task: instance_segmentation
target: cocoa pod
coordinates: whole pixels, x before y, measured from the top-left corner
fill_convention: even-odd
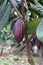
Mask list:
[[[14,27],[13,28],[13,32],[16,42],[20,43],[22,40],[24,36],[26,31],[25,28],[25,24],[23,20],[22,19],[18,19],[15,23]]]

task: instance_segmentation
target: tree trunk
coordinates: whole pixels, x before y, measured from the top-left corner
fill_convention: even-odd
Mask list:
[[[31,52],[31,46],[30,42],[28,38],[27,31],[27,26],[26,28],[26,32],[25,36],[26,44],[27,51],[28,59],[28,63],[29,61],[31,65],[35,65],[35,64],[32,57]],[[24,0],[22,0],[21,5],[21,12],[23,17],[24,23],[25,21],[25,13],[24,4]],[[26,27],[26,24],[25,25]]]

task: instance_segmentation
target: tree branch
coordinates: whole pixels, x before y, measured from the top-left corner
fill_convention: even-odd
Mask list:
[[[16,7],[13,1],[14,0],[10,0],[11,3],[15,10],[19,16],[21,19],[22,17],[22,15],[21,14]]]
[[[21,0],[21,11],[23,18],[24,21],[25,19],[25,13],[24,4],[24,0]]]
[[[25,36],[26,44],[27,51],[28,59],[28,63],[29,61],[31,65],[35,65],[34,60],[33,62],[33,58],[31,54],[31,46],[30,39],[28,39],[27,28],[27,26],[26,28],[26,32]],[[25,21],[25,11],[24,4],[24,0],[20,0],[22,1],[21,4],[21,12],[23,17],[24,23]],[[24,25],[26,26],[26,24]]]

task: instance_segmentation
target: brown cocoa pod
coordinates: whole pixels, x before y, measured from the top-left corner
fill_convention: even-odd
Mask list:
[[[22,19],[18,19],[15,23],[14,27],[13,28],[13,32],[16,42],[20,43],[22,40],[24,36],[26,31],[25,28],[25,24],[23,20]]]

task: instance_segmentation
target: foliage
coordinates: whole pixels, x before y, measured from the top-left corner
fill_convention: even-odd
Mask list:
[[[30,3],[31,7],[32,8],[38,11],[40,11],[40,13],[39,13],[42,17],[42,19],[40,23],[39,24],[39,25],[36,30],[36,34],[38,38],[42,43],[43,41],[43,35],[42,31],[43,27],[43,6],[36,0],[35,1],[35,5],[34,5]],[[40,36],[40,34],[41,34],[41,35]]]
[[[5,0],[1,7],[0,12],[0,32],[6,24],[9,18],[11,10],[11,6],[9,2],[9,4],[6,4],[7,1]],[[3,22],[3,26],[2,24]],[[5,6],[6,6],[6,7],[5,8]]]
[[[13,27],[17,19],[20,17],[18,17],[17,12],[15,12],[14,8],[11,5],[10,1],[7,0],[2,0],[0,1],[0,40],[4,40],[4,41],[12,38],[13,41],[13,33],[12,32]],[[39,0],[37,1],[37,0],[34,0],[32,1],[30,0],[31,1],[27,0],[27,3],[29,2],[29,4],[26,4],[29,5],[28,9],[26,8],[26,6],[24,6],[26,11],[25,11],[25,17],[27,15],[27,12],[28,12],[28,14],[30,14],[31,13],[31,15],[28,15],[28,17],[26,19],[28,22],[26,22],[26,26],[27,26],[27,32],[29,36],[29,34],[32,34],[33,32],[36,31],[36,34],[37,34],[38,39],[40,40],[39,38],[39,35],[37,34],[37,32],[39,30],[38,27],[40,28],[41,27],[42,28],[42,25],[40,25],[38,26],[39,23],[42,23],[40,21],[41,20],[40,16],[43,17],[43,4],[42,4],[42,0],[41,1]],[[13,0],[14,1],[14,3],[16,6],[19,12],[21,12],[21,0]],[[41,39],[43,40],[41,36]],[[37,14],[36,12],[38,12]],[[41,15],[39,16],[39,14]],[[38,15],[38,18],[37,18]],[[31,9],[33,9],[31,10]],[[33,10],[35,10],[33,11]],[[8,28],[6,29],[6,28]],[[41,31],[42,32],[42,30]],[[30,8],[30,9],[29,9]],[[29,12],[28,11],[29,11]],[[16,14],[15,13],[16,13]],[[29,18],[29,19],[28,19]],[[38,26],[38,27],[37,26]],[[36,28],[37,28],[37,29]]]
[[[31,3],[30,4],[32,9],[34,9],[38,11],[41,11],[39,12],[42,16],[43,14],[43,7],[37,0],[33,0],[35,1],[35,5]]]
[[[37,27],[40,22],[41,19],[39,17],[37,20],[37,18],[33,20],[31,20],[28,22],[26,22],[27,30],[28,35],[33,33],[33,31],[34,33]]]
[[[42,17],[41,21],[38,26],[36,30],[36,34],[39,40],[43,43],[43,19]]]
[[[21,0],[0,0],[0,44],[2,44],[2,43],[5,44],[6,42],[7,44],[11,43],[12,44],[13,42],[15,42],[14,36],[15,37],[15,35],[19,36],[16,38],[20,40],[20,35],[22,37],[23,34],[23,37],[25,37],[26,45],[27,46],[27,50],[28,52],[27,53],[28,53],[28,59],[31,65],[35,65],[33,61],[33,58],[31,58],[31,51],[30,50],[31,49],[30,44],[28,44],[30,42],[30,39],[29,39],[29,41],[28,41],[28,35],[30,35],[33,34],[35,31],[38,39],[43,43],[43,3],[42,3],[43,1],[42,0],[41,1],[40,0],[27,0],[26,1],[24,0],[24,3],[22,2],[22,4],[24,4],[24,7],[22,6],[23,8],[22,9],[24,11],[23,9],[25,8],[25,12],[21,12]],[[23,31],[21,30],[22,29],[22,27],[25,27],[23,25],[21,26],[21,23],[20,26],[18,25],[18,27],[16,26],[16,30],[14,30],[15,33],[19,33],[19,35],[15,34],[13,35],[13,28],[15,26],[16,19],[18,21],[18,20],[20,17],[23,17],[25,19],[25,22],[23,22],[25,24],[26,27],[25,28],[26,28],[26,31],[24,31],[24,28]],[[8,65],[9,63],[8,62],[5,63],[5,65]],[[18,58],[13,59],[16,60],[17,62]],[[12,47],[15,45],[17,46],[17,44],[12,45]],[[7,41],[11,41],[11,42],[7,43]],[[19,47],[21,44],[18,45]],[[29,60],[29,57],[31,60]],[[21,13],[23,14],[21,15]],[[20,34],[22,32],[22,34]],[[1,52],[1,54],[3,53]],[[19,23],[16,23],[19,24]],[[17,32],[20,31],[20,32]],[[17,31],[17,30],[19,30]],[[24,36],[24,35],[26,35]],[[30,38],[32,38],[30,37]],[[16,41],[17,42],[17,40]],[[22,1],[23,1],[23,0]],[[19,16],[18,16],[19,15]],[[24,15],[25,15],[25,16]],[[24,17],[23,16],[24,16]],[[21,28],[20,27],[21,27]],[[16,32],[15,31],[16,31]],[[25,34],[26,33],[26,34]],[[23,39],[23,38],[22,38]],[[20,41],[21,42],[21,41]],[[7,63],[8,63],[8,64]]]

